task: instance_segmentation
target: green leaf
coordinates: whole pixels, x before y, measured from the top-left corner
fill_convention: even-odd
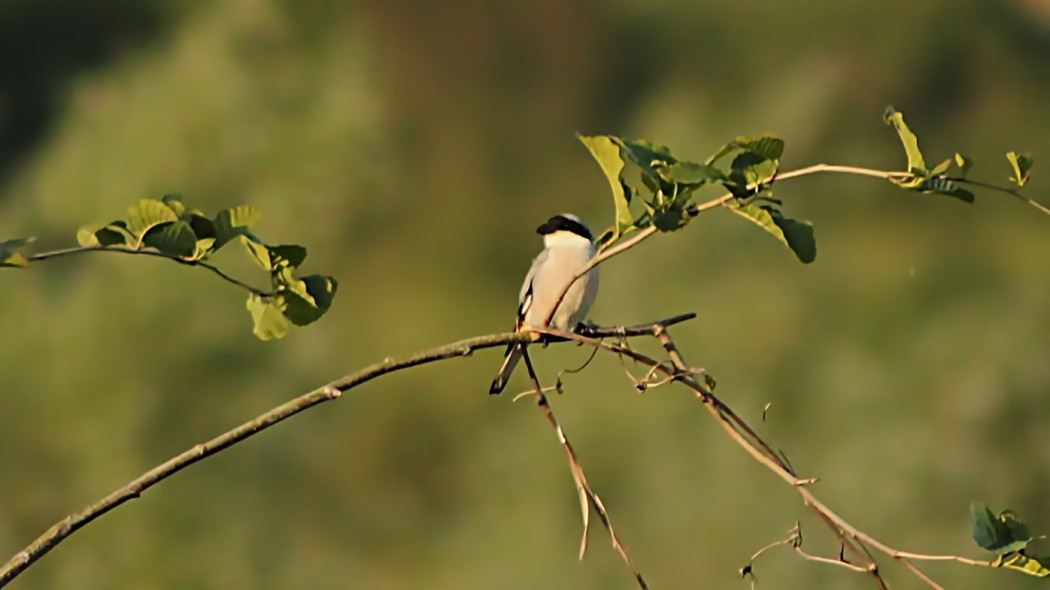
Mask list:
[[[80,246],[85,247],[98,245],[98,241],[95,235],[96,230],[95,230],[88,226],[80,228],[77,232],[77,241]]]
[[[245,245],[253,259],[264,269],[273,272],[283,268],[294,269],[301,265],[307,255],[305,247],[293,244],[270,246],[263,243],[251,236],[243,235],[240,239]]]
[[[299,326],[303,326],[315,321],[324,315],[330,307],[338,287],[337,281],[332,277],[317,275],[310,275],[287,284],[285,288],[281,290],[285,305],[284,314],[291,322]]]
[[[249,253],[252,257],[264,270],[271,271],[274,269],[271,263],[268,247],[253,237],[245,235],[239,237],[246,247]]]
[[[784,147],[784,141],[772,134],[766,134],[756,137],[739,136],[734,140],[726,144],[717,152],[706,160],[704,164],[711,165],[727,155],[736,151],[746,151],[753,152],[770,160],[779,160],[782,155]]]
[[[708,158],[704,163],[707,165],[713,165],[722,158],[738,149],[735,141],[726,144],[717,152]]]
[[[249,205],[243,205],[220,211],[214,219],[214,228],[216,241],[214,249],[218,249],[231,240],[246,233],[249,228],[260,220],[262,215],[258,209]]]
[[[962,154],[957,152],[954,157],[955,163],[960,169],[960,176],[965,177],[968,172],[973,165],[973,161],[969,158]]]
[[[194,233],[199,239],[212,238],[216,238],[216,232],[214,222],[202,213],[195,210],[184,214],[181,218],[189,223]]]
[[[812,225],[808,222],[800,222],[783,216],[781,212],[773,204],[763,204],[753,203],[741,204],[736,200],[731,200],[726,204],[730,210],[748,219],[758,225],[771,234],[793,251],[800,261],[807,264],[813,262],[816,256],[816,245]]]
[[[740,184],[740,188],[749,192],[760,190],[763,185],[772,182],[779,168],[779,160],[771,159],[760,153],[746,150],[734,158],[731,167],[730,180]]]
[[[95,236],[99,244],[103,246],[131,246],[135,245],[136,238],[128,229],[127,223],[123,220],[117,220],[96,231]]]
[[[294,244],[281,245],[268,247],[268,252],[272,267],[284,266],[294,268],[300,267],[307,255],[307,250],[302,246]]]
[[[951,158],[945,160],[929,171],[929,176],[939,176],[945,174],[951,166],[954,160]]]
[[[162,223],[176,221],[178,217],[163,201],[154,199],[143,199],[129,208],[128,213],[127,229],[136,240],[141,240],[142,236],[151,228]]]
[[[161,201],[172,210],[175,215],[181,218],[185,214],[186,208],[184,204],[182,195],[178,193],[168,193],[161,198]]]
[[[1018,520],[1010,511],[1005,511],[996,516],[985,504],[978,502],[972,502],[970,510],[970,519],[971,533],[975,542],[984,549],[1003,555],[1023,550],[1032,540],[1025,525]]]
[[[961,188],[957,183],[942,177],[932,177],[923,179],[921,183],[910,189],[925,193],[934,193],[953,197],[968,203],[975,203],[975,195],[968,190]]]
[[[258,339],[265,341],[279,339],[285,336],[289,328],[289,323],[283,313],[280,300],[272,297],[263,297],[253,293],[249,295],[246,306],[251,316],[253,323],[253,332]]]
[[[1009,569],[1037,577],[1050,577],[1050,558],[1029,556],[1022,553],[1013,553],[1006,555],[1001,555],[992,565]]]
[[[899,136],[907,156],[908,162],[908,171],[914,174],[926,176],[926,166],[921,152],[919,148],[917,138],[913,132],[909,129],[904,120],[903,114],[895,110],[892,106],[888,106],[884,114],[884,119],[887,124],[891,124],[895,129]]]
[[[745,137],[739,137],[733,142],[738,149],[753,152],[763,156],[767,159],[772,160],[778,160],[781,158],[785,144],[783,140],[776,136],[771,134],[765,134],[757,138]]]
[[[0,242],[0,267],[27,267],[30,261],[19,250],[36,239],[34,237],[12,239]]]
[[[685,161],[681,161],[661,169],[660,174],[667,182],[686,185],[700,185],[711,182],[720,182],[726,179],[724,173],[714,166]]]
[[[143,235],[142,242],[144,246],[154,248],[165,254],[185,258],[193,257],[197,252],[197,238],[188,222],[181,220],[155,225]]]
[[[651,175],[646,170],[641,170],[639,175],[643,186],[655,195],[662,190],[659,179]]]
[[[1009,180],[1021,187],[1022,187],[1030,180],[1030,170],[1034,163],[1030,153],[1025,153],[1021,154],[1012,151],[1005,154],[1013,170],[1013,175]]]
[[[982,503],[976,501],[971,503],[970,512],[970,522],[971,534],[975,542],[982,548],[993,551],[1002,544],[1002,539],[1008,535],[1008,531],[999,531],[1000,523],[988,507]]]
[[[1010,533],[1012,539],[1031,541],[1032,537],[1027,526],[1021,521],[1017,517],[1012,511],[1007,510],[1000,513],[999,518],[1006,526]]]
[[[688,220],[684,213],[681,209],[671,209],[664,211],[658,212],[653,215],[653,223],[660,231],[667,232],[677,230],[685,226]]]
[[[577,135],[578,139],[585,145],[602,169],[608,181],[614,199],[615,215],[615,237],[619,236],[620,232],[633,224],[633,218],[629,209],[629,194],[625,191],[621,176],[625,164],[618,145],[612,136],[589,136]]]
[[[211,253],[215,240],[214,236],[209,238],[204,238],[196,240],[195,251],[193,257],[199,260],[203,259]]]
[[[677,162],[668,147],[645,140],[626,140],[615,136],[613,139],[622,149],[628,160],[638,166],[647,173],[655,175],[658,169],[672,165]]]

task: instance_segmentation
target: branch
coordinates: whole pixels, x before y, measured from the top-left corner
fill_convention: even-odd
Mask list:
[[[534,390],[528,393],[537,395],[536,406],[544,415],[553,429],[568,459],[571,474],[576,485],[580,502],[583,533],[578,557],[582,560],[586,551],[589,520],[588,501],[594,509],[610,535],[613,546],[627,565],[641,590],[648,590],[648,585],[616,533],[608,513],[601,499],[587,481],[586,475],[575,451],[552,409],[536,374],[526,348],[523,355]]]
[[[651,333],[660,340],[671,361],[669,365],[620,345],[582,335],[549,330],[544,333],[598,347],[630,358],[692,389],[711,415],[733,440],[756,460],[792,487],[802,498],[804,505],[815,513],[842,542],[843,548],[865,564],[859,566],[840,560],[831,560],[871,576],[879,588],[886,588],[886,584],[870,551],[869,547],[895,560],[934,590],[943,588],[915,565],[912,561],[953,561],[979,567],[996,567],[995,562],[978,560],[952,555],[933,555],[907,552],[891,547],[859,529],[834,512],[814,495],[808,487],[816,478],[801,479],[796,475],[790,465],[760,437],[704,384],[700,383],[692,376],[699,372],[688,367],[667,331],[665,326],[655,322]],[[808,560],[829,561],[825,558],[805,555]]]
[[[108,512],[130,500],[137,498],[146,490],[191,465],[230,447],[305,410],[340,397],[342,393],[385,374],[424,364],[456,357],[470,356],[474,351],[519,342],[532,342],[539,339],[540,334],[533,332],[492,334],[470,338],[435,348],[425,350],[400,359],[389,358],[329,383],[270,410],[253,419],[206,442],[195,446],[159,465],[89,506],[62,519],[0,567],[0,589],[6,585],[76,531]],[[594,335],[626,337],[648,335],[652,334],[654,326],[676,324],[693,318],[696,314],[685,314],[657,322],[627,327],[599,328],[589,331]],[[148,251],[130,251],[136,253],[157,255]],[[63,254],[48,253],[49,257]]]
[[[188,259],[162,252],[158,250],[146,250],[129,248],[117,246],[80,246],[29,255],[25,257],[31,262],[91,252],[110,252],[137,255],[153,256],[170,260],[186,266],[195,266],[207,269],[229,283],[262,297],[271,296],[275,293],[251,286],[227,274],[217,267],[202,260]]]

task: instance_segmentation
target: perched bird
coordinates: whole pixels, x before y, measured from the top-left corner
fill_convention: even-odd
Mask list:
[[[521,288],[515,330],[520,331],[547,327],[566,332],[574,331],[586,315],[597,295],[599,280],[598,267],[593,268],[571,285],[555,312],[551,314],[559,296],[576,274],[596,253],[591,232],[579,218],[570,214],[560,214],[550,218],[535,231],[543,236],[545,248],[534,260]],[[524,352],[524,344],[516,343],[508,346],[503,364],[489,390],[490,394],[498,394],[504,389],[511,374]]]

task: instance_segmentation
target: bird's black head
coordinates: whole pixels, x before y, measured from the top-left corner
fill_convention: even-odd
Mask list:
[[[579,218],[571,214],[559,214],[550,218],[543,224],[538,227],[536,231],[541,235],[545,235],[553,233],[557,231],[566,231],[580,236],[588,240],[592,240],[592,235],[590,231]]]

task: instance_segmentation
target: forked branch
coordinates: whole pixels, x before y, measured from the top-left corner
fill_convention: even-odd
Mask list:
[[[550,330],[544,332],[552,335],[570,339],[621,355],[681,383],[693,391],[712,417],[732,439],[757,461],[775,474],[801,496],[804,505],[816,514],[839,540],[845,553],[839,558],[822,558],[806,554],[806,558],[814,561],[837,562],[848,569],[870,575],[878,588],[885,589],[886,585],[872,551],[876,551],[893,559],[934,590],[943,589],[913,562],[920,561],[953,561],[973,566],[996,567],[995,562],[970,559],[961,556],[924,554],[902,551],[882,542],[848,522],[817,498],[809,487],[817,478],[799,478],[789,464],[741,418],[716,396],[708,385],[697,380],[694,375],[704,373],[687,365],[667,330],[666,325],[654,324],[652,334],[661,342],[669,360],[664,362],[637,352],[621,344],[581,334],[571,334]],[[844,554],[850,554],[850,561]]]

